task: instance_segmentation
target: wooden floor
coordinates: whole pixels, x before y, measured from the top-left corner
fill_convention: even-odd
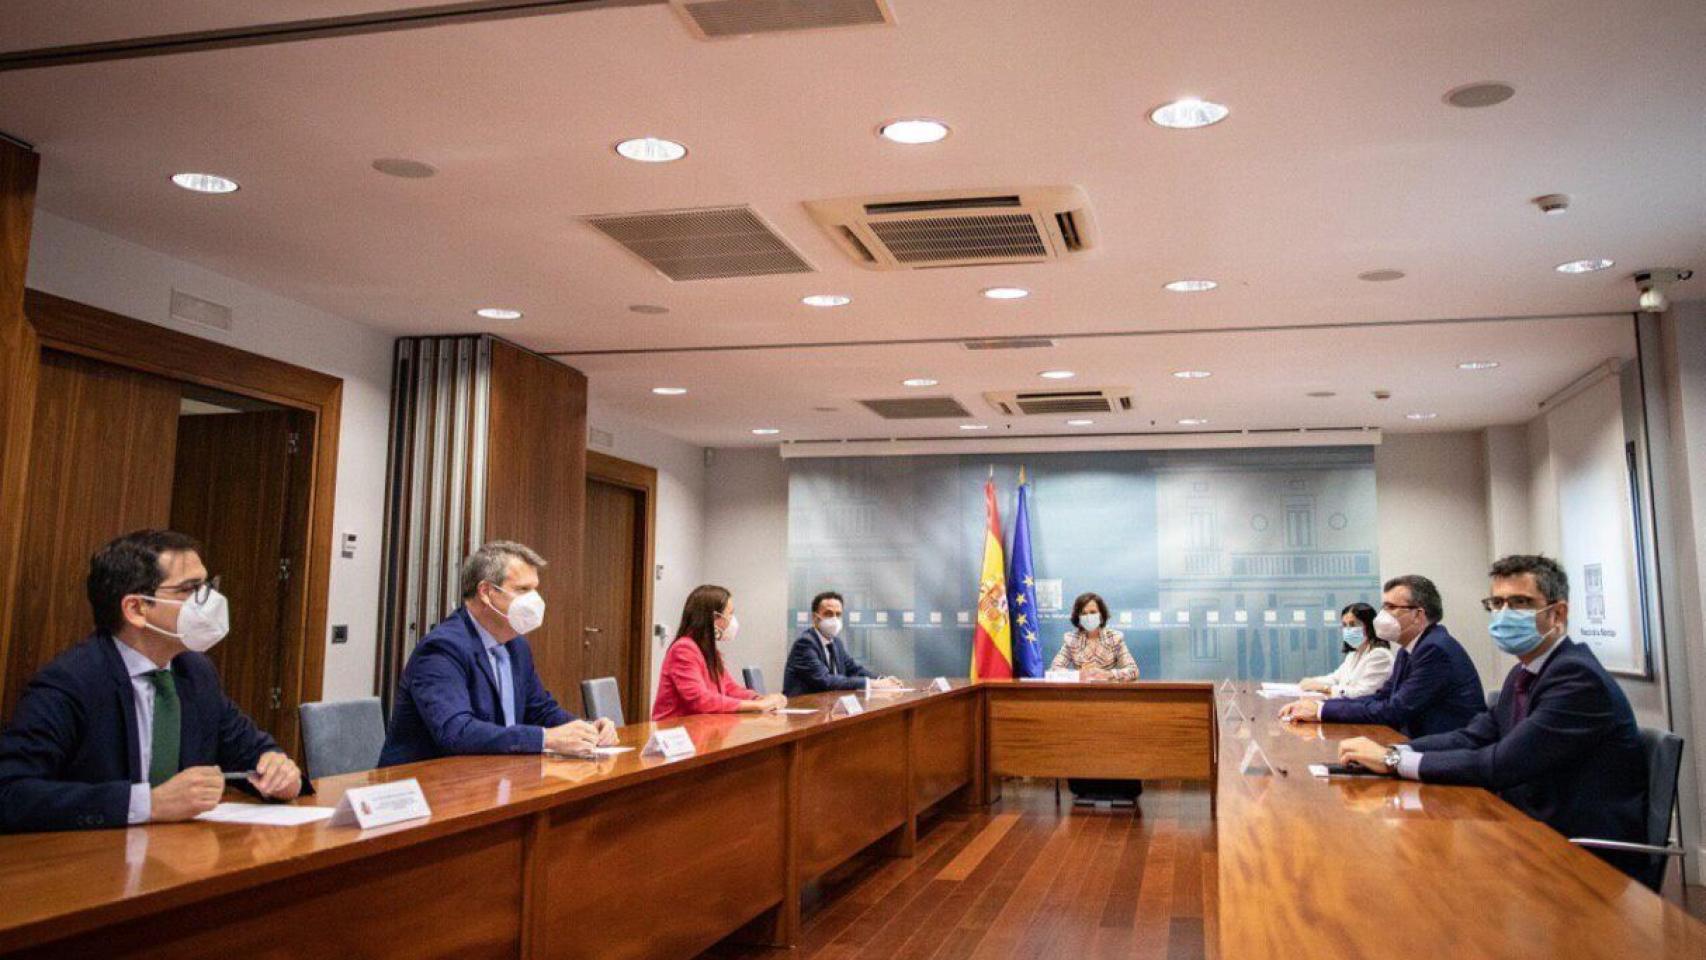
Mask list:
[[[820,881],[807,895],[799,960],[989,960],[1042,957],[1204,958],[1215,893],[1214,834],[1206,786],[1151,782],[1139,802],[1139,811],[1073,808],[1068,792],[1057,809],[1052,782],[1008,781],[1001,802],[980,813],[945,813],[923,824],[915,857],[904,860],[864,855]],[[719,960],[784,957],[787,952],[723,944],[704,955]]]

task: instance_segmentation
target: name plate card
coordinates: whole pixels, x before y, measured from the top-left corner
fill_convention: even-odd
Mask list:
[[[1050,669],[1045,672],[1045,680],[1052,682],[1063,682],[1074,683],[1081,682],[1080,671],[1075,669]]]
[[[430,810],[417,779],[411,779],[351,789],[345,792],[330,821],[335,826],[354,824],[365,830],[396,823],[430,817]]]
[[[684,728],[659,729],[654,731],[642,752],[643,755],[653,754],[660,755],[667,760],[673,760],[694,755],[696,748],[689,734]]]
[[[952,688],[946,677],[938,677],[933,680],[929,689],[934,692],[949,692]]]
[[[850,716],[861,715],[864,711],[864,707],[857,696],[852,694],[847,694],[838,698],[832,711],[832,715],[840,713]]]

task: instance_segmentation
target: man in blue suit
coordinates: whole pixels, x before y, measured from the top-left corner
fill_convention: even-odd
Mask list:
[[[1368,696],[1321,701],[1305,700],[1288,704],[1280,713],[1281,718],[1292,721],[1378,724],[1392,727],[1411,737],[1456,730],[1485,709],[1478,673],[1467,653],[1440,622],[1444,605],[1436,587],[1427,577],[1408,575],[1395,578],[1384,584],[1382,609],[1375,620],[1376,635],[1400,647],[1391,675],[1381,688]]]
[[[868,682],[873,689],[891,689],[901,686],[895,678],[878,676],[856,661],[838,639],[843,626],[843,599],[839,593],[827,591],[817,595],[812,602],[813,625],[800,634],[793,643],[785,666],[784,695],[788,697],[830,691],[864,690]]]
[[[226,786],[223,771],[250,774],[240,784],[268,799],[289,800],[311,790],[295,763],[224,695],[214,666],[204,653],[225,636],[229,622],[226,601],[201,561],[199,545],[188,535],[147,529],[114,539],[92,557],[86,588],[97,630],[33,676],[0,738],[0,831],[24,832],[94,828],[191,819],[217,805]]]
[[[537,589],[546,561],[533,550],[516,542],[498,541],[484,545],[465,561],[460,574],[462,605],[421,639],[404,669],[379,765],[383,767],[457,754],[578,754],[615,741],[615,726],[610,720],[581,721],[562,708],[545,688],[535,670],[530,647],[524,635],[541,627],[546,606]]]
[[[1496,645],[1519,660],[1507,676],[1494,710],[1481,714],[1460,729],[1414,739],[1409,744],[1386,748],[1363,737],[1340,744],[1342,761],[1424,782],[1478,786],[1495,791],[1510,804],[1568,836],[1643,843],[1648,790],[1646,763],[1629,701],[1589,648],[1566,636],[1569,592],[1567,574],[1552,558],[1519,554],[1498,560],[1491,569],[1492,592],[1482,603],[1493,615],[1489,628]],[[1638,879],[1650,867],[1648,856],[1592,851]]]

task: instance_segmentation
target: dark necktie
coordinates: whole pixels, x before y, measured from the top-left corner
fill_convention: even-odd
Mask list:
[[[1519,665],[1514,687],[1515,702],[1512,717],[1512,725],[1519,723],[1527,716],[1529,705],[1529,692],[1537,678],[1536,674]]]
[[[150,786],[159,786],[179,773],[181,728],[181,708],[172,670],[162,669],[147,674],[154,689],[154,704],[150,762],[148,774]]]

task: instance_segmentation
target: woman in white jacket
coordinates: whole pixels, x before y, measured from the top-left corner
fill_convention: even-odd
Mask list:
[[[1348,652],[1340,666],[1331,674],[1303,679],[1300,684],[1302,691],[1324,693],[1329,698],[1347,698],[1364,696],[1376,692],[1385,683],[1393,668],[1394,656],[1388,643],[1376,636],[1373,624],[1376,613],[1372,606],[1362,603],[1354,603],[1345,607],[1341,613],[1343,646]]]

